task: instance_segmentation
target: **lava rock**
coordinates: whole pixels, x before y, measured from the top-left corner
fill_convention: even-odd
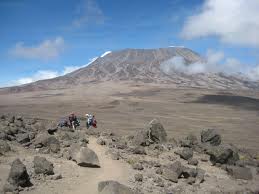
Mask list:
[[[143,175],[138,173],[139,174],[135,174],[134,179],[135,177],[135,181],[140,182],[144,181],[143,180]]]
[[[192,149],[188,148],[184,148],[181,150],[179,150],[175,152],[176,154],[180,155],[181,158],[187,160],[193,157],[193,153]]]
[[[217,146],[221,144],[221,135],[214,129],[206,129],[202,131],[201,134],[201,142],[204,143],[208,143],[213,146]]]
[[[8,177],[7,182],[4,187],[4,191],[7,192],[13,192],[13,191],[18,189],[19,186],[23,187],[27,187],[32,185],[30,181],[29,175],[28,175],[26,167],[21,161],[20,159],[15,159],[17,160],[14,160],[11,166],[11,169]]]
[[[157,143],[166,142],[167,140],[167,134],[163,126],[157,119],[153,119],[146,127],[146,129],[149,133],[150,137],[149,137],[153,142]]]
[[[34,165],[34,170],[36,174],[42,174],[49,175],[53,175],[54,173],[53,169],[54,169],[53,163],[50,162],[43,157],[35,156],[33,161]]]
[[[198,160],[194,158],[190,158],[188,161],[188,164],[191,165],[197,166],[198,164]]]
[[[132,166],[133,169],[136,170],[143,170],[144,168],[142,164],[140,163],[133,163]]]
[[[28,133],[25,133],[21,134],[17,134],[16,139],[18,143],[23,144],[30,142],[30,137]]]

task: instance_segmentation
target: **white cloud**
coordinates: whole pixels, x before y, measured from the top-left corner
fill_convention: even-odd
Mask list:
[[[238,45],[255,47],[259,47],[259,6],[259,0],[205,0],[199,13],[191,16],[186,20],[182,31],[181,36],[186,39],[190,39],[209,36],[215,36],[219,37],[222,42]]]
[[[161,69],[167,74],[171,74],[175,72],[181,72],[187,74],[210,73],[217,73],[222,72],[228,75],[239,75],[241,74],[249,79],[254,80],[259,80],[259,65],[254,67],[247,65],[242,64],[241,62],[234,58],[225,57],[225,54],[221,51],[216,51],[209,49],[207,52],[206,58],[206,62],[198,62],[190,64],[187,64],[183,57],[179,56],[174,57],[164,62],[160,65]]]
[[[62,37],[58,37],[53,40],[45,40],[38,45],[29,46],[25,46],[23,42],[20,42],[16,44],[13,48],[9,50],[9,53],[13,56],[18,57],[16,58],[33,59],[40,59],[47,60],[52,59],[57,57],[64,51],[65,47],[64,39]]]
[[[13,82],[12,85],[20,85],[29,83],[34,82],[39,80],[55,78],[56,77],[59,75],[58,72],[49,70],[41,70],[39,71],[38,71],[33,75],[31,77],[27,77],[21,78]]]
[[[83,25],[90,24],[100,24],[104,23],[105,19],[105,17],[102,10],[99,6],[96,0],[82,0],[80,4],[78,6],[76,11],[77,13],[77,17],[72,21],[73,26],[78,27],[82,27]]]

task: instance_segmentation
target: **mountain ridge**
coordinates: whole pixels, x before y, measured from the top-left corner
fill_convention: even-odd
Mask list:
[[[241,77],[226,75],[223,73],[211,73],[187,74],[175,71],[169,74],[163,71],[161,67],[161,64],[175,57],[179,57],[183,58],[187,65],[199,62],[203,62],[207,61],[196,52],[184,47],[167,47],[169,48],[147,49],[131,49],[129,48],[110,52],[110,51],[99,57],[92,62],[87,66],[65,75],[51,79],[38,81],[28,84],[3,89],[10,92],[34,91],[38,90],[59,89],[79,85],[91,84],[92,83],[108,81],[129,81],[147,83],[170,84],[176,87],[185,87],[213,89],[258,89],[259,85],[258,82],[249,81]]]

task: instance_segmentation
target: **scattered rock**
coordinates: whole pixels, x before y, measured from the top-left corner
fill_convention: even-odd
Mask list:
[[[198,144],[198,140],[196,136],[192,134],[189,134],[186,138],[180,141],[180,145],[183,147],[188,147],[190,148]]]
[[[221,137],[219,133],[214,129],[206,129],[202,131],[201,134],[201,142],[204,143],[208,143],[213,146],[217,146],[221,144]]]
[[[30,142],[30,137],[28,133],[25,133],[21,134],[17,134],[16,139],[18,143],[23,144]]]
[[[11,151],[11,147],[10,146],[6,141],[2,140],[0,140],[0,155],[3,155],[7,152]]]
[[[76,162],[79,166],[86,167],[99,168],[100,166],[99,160],[98,157],[95,152],[90,149],[86,147],[79,147],[81,146],[77,144],[73,144],[69,152],[71,156],[71,159]]]
[[[58,128],[57,124],[56,124],[52,122],[47,126],[47,132],[51,135],[53,135],[56,131],[57,133]]]
[[[138,147],[134,147],[132,150],[133,154],[146,155],[146,153],[145,148],[141,146],[136,146]]]
[[[49,175],[53,175],[54,173],[53,169],[54,169],[53,163],[50,162],[43,157],[35,156],[33,161],[34,165],[34,170],[36,174],[42,174]]]
[[[13,191],[18,189],[19,186],[23,187],[27,187],[32,185],[30,181],[29,175],[28,175],[26,167],[20,160],[21,159],[18,159],[14,160],[11,166],[11,168],[7,181],[6,185],[4,187],[4,191],[7,192],[13,192]]]
[[[143,175],[138,173],[139,174],[135,174],[134,179],[135,177],[135,181],[140,182],[144,181],[143,180]]]
[[[188,177],[187,182],[187,183],[191,185],[195,183],[196,179],[193,177]]]
[[[235,166],[227,166],[227,170],[228,174],[229,174],[236,179],[240,179],[249,180],[253,179],[252,173],[250,168]]]
[[[180,155],[181,158],[187,160],[193,157],[193,153],[192,149],[188,148],[184,148],[181,150],[175,151],[176,154]]]
[[[58,140],[53,136],[50,135],[46,133],[42,133],[44,134],[39,134],[36,138],[34,142],[35,148],[47,147],[49,148],[51,152],[56,153],[60,151],[60,144]]]
[[[181,163],[178,161],[175,162],[169,165],[164,167],[163,169],[163,173],[162,176],[167,180],[169,180],[176,183],[178,182],[178,178],[182,175],[183,171],[183,167]]]
[[[239,160],[239,156],[237,151],[233,146],[227,145],[222,145],[215,147],[211,147],[211,148],[207,150],[207,154],[210,155],[210,160],[214,166],[216,163],[223,164],[233,164],[237,161]]]
[[[154,180],[154,181],[156,184],[156,186],[160,187],[164,187],[165,186],[164,183],[163,179],[159,177],[155,177]]]
[[[133,163],[132,166],[133,169],[136,170],[143,170],[144,168],[141,163]]]
[[[105,140],[101,137],[100,136],[97,140],[97,144],[102,145],[106,145],[106,144]]]
[[[120,154],[117,152],[111,152],[110,155],[112,160],[119,160],[120,158]]]
[[[188,161],[188,164],[191,165],[197,166],[198,164],[198,160],[194,158],[190,158]]]
[[[196,182],[198,183],[202,183],[204,180],[205,172],[206,171],[200,168],[197,168],[196,171],[197,171]]]
[[[182,174],[184,178],[195,177],[197,176],[197,170],[195,168],[183,167],[183,169]]]
[[[103,181],[98,183],[98,190],[99,194],[136,194],[133,190],[128,187],[124,185],[119,183],[120,182],[109,180],[111,181]]]

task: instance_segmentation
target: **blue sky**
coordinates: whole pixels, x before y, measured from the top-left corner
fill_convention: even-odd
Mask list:
[[[227,64],[230,60],[230,66],[248,72],[252,72],[255,78],[259,73],[259,49],[259,16],[258,11],[259,5],[258,0],[247,1],[243,0],[193,0],[133,0],[129,1],[123,0],[70,0],[66,1],[60,0],[0,0],[0,23],[1,27],[0,34],[1,39],[0,50],[0,61],[2,72],[0,79],[0,86],[14,85],[61,75],[88,63],[93,58],[99,56],[106,51],[128,48],[152,48],[167,47],[171,45],[182,45],[195,51],[217,63]]]

